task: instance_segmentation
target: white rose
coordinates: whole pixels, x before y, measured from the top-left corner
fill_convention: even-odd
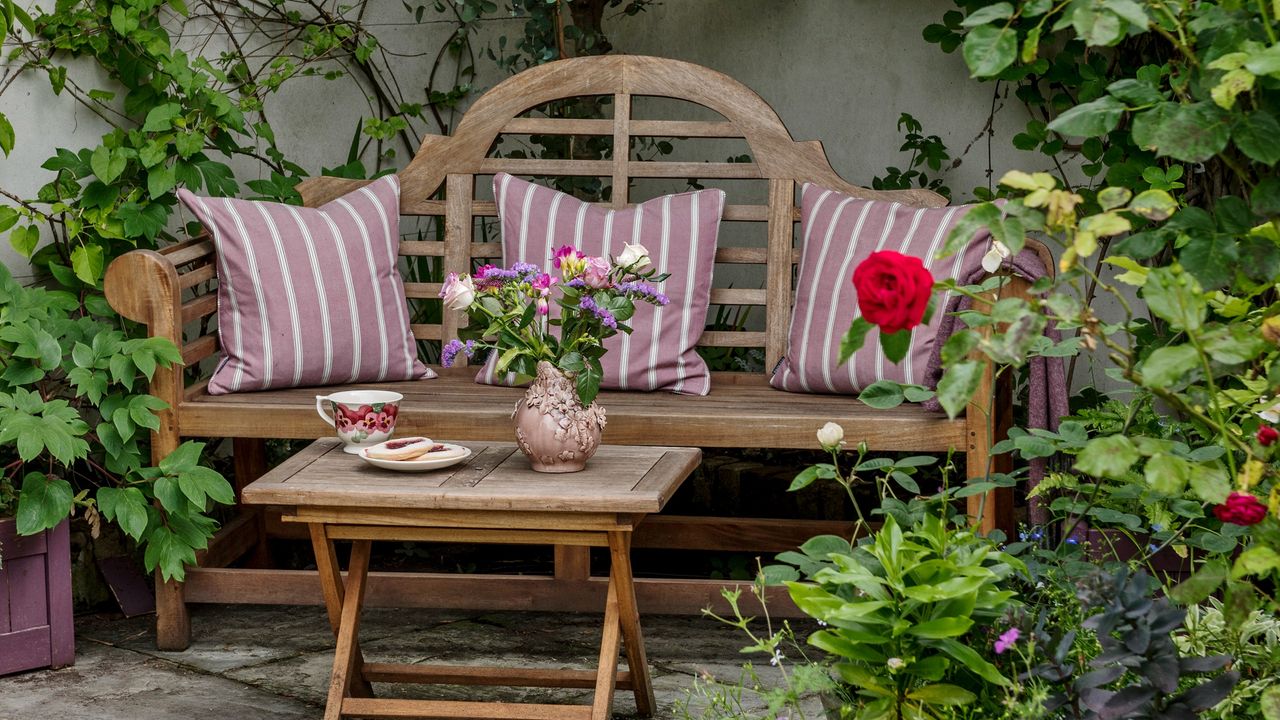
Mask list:
[[[454,310],[465,310],[471,305],[475,297],[475,289],[472,278],[468,274],[460,276],[456,273],[452,272],[447,276],[440,295],[447,307]]]
[[[1280,402],[1276,402],[1269,407],[1261,411],[1258,411],[1254,414],[1270,423],[1280,423]]]
[[[985,271],[989,273],[994,273],[1011,254],[1010,249],[1000,241],[993,239],[991,248],[984,256],[982,260],[982,266]]]
[[[618,266],[635,270],[642,268],[650,263],[649,257],[649,253],[643,245],[638,243],[634,244],[625,244],[623,250],[618,256],[616,260]]]
[[[839,447],[843,440],[844,436],[844,431],[841,425],[833,422],[829,422],[817,431],[817,438],[821,446],[825,449],[834,449]]]

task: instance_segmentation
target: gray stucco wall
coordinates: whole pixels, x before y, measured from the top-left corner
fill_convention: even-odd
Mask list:
[[[902,138],[895,126],[900,112],[910,112],[922,122],[926,133],[940,135],[956,155],[980,133],[991,109],[993,86],[970,81],[959,55],[945,55],[921,38],[921,29],[954,5],[944,0],[666,0],[638,16],[607,21],[617,51],[675,57],[709,66],[741,80],[772,104],[797,140],[821,139],[836,170],[853,183],[867,184],[888,165],[901,165],[907,158],[897,151]],[[95,145],[108,125],[66,96],[54,96],[44,75],[32,72],[17,80],[0,98],[0,108],[16,126],[17,148],[9,158],[0,158],[0,188],[28,197],[52,176],[38,165],[58,147],[78,148]],[[289,157],[311,171],[343,163],[357,119],[370,113],[362,94],[350,82],[303,78],[290,81],[268,107],[282,148]],[[401,54],[427,53],[424,57],[399,58],[396,74],[408,88],[423,86],[432,56],[450,27],[446,23],[378,27],[383,44]],[[1023,124],[1023,109],[1007,98],[996,119],[992,161],[997,176],[1007,168],[1039,169],[1044,158],[1014,151],[1006,140]],[[946,179],[959,200],[967,197],[974,186],[987,184],[985,141],[980,140]],[[371,4],[370,21],[404,22],[407,17],[399,1],[379,0]],[[85,88],[110,86],[91,65],[82,63],[71,65],[70,76]],[[500,19],[485,25],[485,37],[518,33],[522,20]],[[19,276],[31,274],[24,261],[0,242],[0,259]],[[491,62],[479,59],[481,88],[502,79]]]

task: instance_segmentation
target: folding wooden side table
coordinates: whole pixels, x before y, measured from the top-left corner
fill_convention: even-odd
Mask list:
[[[633,690],[639,712],[647,717],[654,711],[654,697],[642,639],[630,560],[631,533],[647,514],[658,512],[700,461],[701,452],[693,448],[602,446],[583,472],[567,474],[537,474],[512,444],[467,444],[474,453],[464,464],[426,473],[399,473],[375,468],[344,452],[336,439],[321,439],[242,490],[244,503],[285,506],[285,520],[309,524],[326,605],[337,643],[325,715],[326,720],[348,717],[395,718],[486,718],[506,720],[607,720],[615,690]],[[371,547],[374,540],[566,545],[609,548],[611,562],[598,667],[594,671],[367,663],[357,641]],[[572,705],[375,698],[372,682],[595,688],[592,706]],[[353,541],[351,558],[345,584],[335,554],[334,541]],[[617,670],[620,645],[627,653],[628,671]]]

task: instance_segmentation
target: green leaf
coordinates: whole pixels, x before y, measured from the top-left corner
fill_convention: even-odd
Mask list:
[[[1009,680],[1000,674],[999,670],[993,665],[982,658],[978,653],[967,646],[952,639],[942,639],[937,642],[941,649],[968,669],[989,682],[1006,688],[1011,684]]]
[[[1202,602],[1220,587],[1227,577],[1227,568],[1224,560],[1220,558],[1212,558],[1199,568],[1193,575],[1169,590],[1169,596],[1177,602],[1183,605],[1189,605]]]
[[[97,494],[98,507],[105,517],[116,522],[126,534],[139,541],[148,524],[148,503],[142,492],[136,487],[117,488],[105,487],[99,490]]]
[[[167,511],[171,512],[186,512],[189,501],[181,489],[176,478],[166,475],[155,480],[153,487],[153,493]]]
[[[1251,210],[1256,213],[1265,217],[1272,218],[1280,215],[1280,178],[1270,177],[1261,180],[1254,188],[1250,196]]]
[[[150,203],[145,206],[135,202],[125,202],[118,208],[117,215],[122,222],[125,234],[130,237],[144,236],[153,241],[165,225],[169,215],[168,209],[160,203]]]
[[[974,702],[978,698],[973,693],[956,685],[938,683],[921,687],[908,693],[908,698],[932,705],[962,705]]]
[[[148,571],[160,570],[163,579],[181,581],[185,576],[185,565],[195,564],[195,550],[180,538],[171,530],[164,526],[158,526],[148,533],[144,558],[144,564]]]
[[[938,384],[937,393],[938,400],[950,418],[955,419],[965,409],[981,381],[985,365],[978,361],[968,360],[951,365],[946,369]]]
[[[1189,343],[1180,345],[1161,347],[1152,352],[1141,365],[1142,384],[1146,387],[1164,389],[1180,383],[1185,383],[1190,380],[1190,373],[1202,364],[1199,352]]]
[[[918,637],[933,639],[959,636],[965,634],[973,625],[973,620],[966,617],[943,617],[916,624],[908,628],[907,632]]]
[[[83,244],[75,246],[71,254],[72,268],[78,278],[89,286],[96,286],[101,277],[104,268],[103,247],[97,244]]]
[[[1175,330],[1196,330],[1202,325],[1207,309],[1207,304],[1201,296],[1202,289],[1191,275],[1174,267],[1161,267],[1151,270],[1142,292],[1151,312],[1168,322]]]
[[[905,398],[902,386],[896,382],[885,380],[879,380],[862,390],[857,398],[865,404],[876,409],[887,409],[895,407],[901,404]]]
[[[142,128],[142,132],[159,132],[169,130],[173,125],[173,120],[182,114],[182,107],[176,103],[166,103],[152,108],[148,113]]]
[[[1107,92],[1128,105],[1138,106],[1151,105],[1161,102],[1164,98],[1157,88],[1145,82],[1131,78],[1125,78],[1114,82],[1107,86]]]
[[[105,184],[109,184],[117,178],[125,169],[127,162],[125,157],[118,152],[114,152],[105,146],[99,146],[93,152],[90,158],[90,166],[96,176]]]
[[[165,475],[178,475],[189,472],[198,467],[199,460],[205,444],[201,442],[191,441],[186,441],[160,461],[159,468]],[[159,401],[163,406],[168,407],[163,401]]]
[[[972,29],[965,37],[962,50],[963,56],[972,76],[977,78],[990,77],[998,74],[1013,63],[1017,55],[1017,31],[1010,27],[1001,27],[994,25],[982,25]]]
[[[1280,159],[1280,143],[1275,140],[1280,137],[1280,124],[1272,114],[1264,110],[1258,110],[1240,117],[1231,133],[1236,145],[1246,156],[1266,166],[1274,165]]]
[[[912,334],[911,330],[901,330],[895,333],[887,334],[881,333],[880,338],[881,349],[886,359],[895,364],[901,362],[905,357],[910,347]]]
[[[1241,553],[1235,560],[1231,573],[1232,579],[1238,579],[1248,576],[1260,575],[1265,576],[1280,569],[1280,553],[1269,547],[1262,545],[1255,545]]]
[[[1222,152],[1230,138],[1231,128],[1231,115],[1211,101],[1187,105],[1176,104],[1164,113],[1155,130],[1153,139],[1158,154],[1186,162],[1203,162]]]
[[[1192,472],[1189,482],[1193,494],[1204,503],[1219,504],[1225,502],[1231,490],[1231,485],[1222,466],[1218,464],[1196,464],[1191,466]]]
[[[838,365],[844,365],[865,343],[865,339],[869,331],[875,326],[861,316],[857,316],[853,321],[841,341]]]
[[[19,496],[16,516],[17,530],[20,535],[31,535],[56,526],[70,515],[72,509],[74,492],[70,484],[63,478],[48,478],[43,473],[33,472],[27,474],[24,478]]]
[[[156,167],[150,170],[147,174],[147,182],[149,197],[154,200],[175,187],[176,183],[175,171],[174,167],[170,165]]]
[[[10,244],[16,252],[24,257],[29,258],[33,255],[40,239],[40,233],[38,228],[33,225],[28,225],[22,227],[14,228],[10,234]]]
[[[936,255],[936,259],[942,259],[952,256],[970,243],[981,231],[988,230],[1001,222],[1002,213],[999,207],[992,203],[982,203],[962,215],[949,234],[942,248]]]
[[[797,491],[810,485],[819,478],[819,472],[817,466],[811,466],[798,473],[788,488],[788,491]]]
[[[831,555],[847,555],[853,551],[847,539],[833,535],[818,535],[806,541],[799,549],[808,557],[825,560]]]
[[[576,388],[580,401],[585,405],[590,405],[595,399],[598,394],[603,376],[602,366],[598,358],[591,358],[585,367],[576,377]]]
[[[1129,438],[1122,435],[1114,435],[1091,439],[1081,451],[1077,457],[1074,468],[1089,475],[1117,480],[1122,479],[1133,464],[1140,458],[1140,454]]]
[[[1149,220],[1160,221],[1167,219],[1177,210],[1177,203],[1168,192],[1158,189],[1149,189],[1140,193],[1129,205],[1128,210],[1133,213]]]
[[[1014,12],[1013,6],[1007,2],[999,2],[979,8],[967,16],[961,23],[961,27],[973,27],[1011,18]]]
[[[1067,136],[1095,137],[1107,134],[1117,127],[1125,109],[1125,105],[1111,96],[1105,96],[1096,100],[1073,107],[1060,115],[1048,124],[1048,129]]]
[[[1144,473],[1147,484],[1155,491],[1168,496],[1175,497],[1182,495],[1192,472],[1192,465],[1184,459],[1171,455],[1159,453],[1150,458],[1145,465]]]
[[[4,113],[0,113],[0,150],[7,157],[14,148],[16,138],[14,128]]]
[[[235,503],[234,492],[229,483],[217,472],[209,468],[197,466],[186,471],[178,477],[178,484],[184,495],[188,497],[194,506],[202,508],[206,506],[206,497],[212,499],[216,502],[228,505]]]

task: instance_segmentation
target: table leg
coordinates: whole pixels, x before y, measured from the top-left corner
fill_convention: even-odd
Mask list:
[[[620,645],[620,629],[618,593],[618,583],[616,579],[616,571],[611,570],[608,586],[601,644],[593,702],[591,712],[591,720],[608,720],[611,715],[611,708],[615,686]]]
[[[644,717],[652,717],[655,707],[655,699],[642,636],[630,557],[631,532],[609,532],[611,559],[611,586],[616,584],[619,615],[624,648],[626,650],[638,714]]]
[[[333,541],[328,537],[325,526],[318,522],[309,526],[325,603],[333,633],[337,637],[341,628],[346,593],[340,572]],[[352,697],[374,697],[372,687],[364,677],[364,659],[357,640],[353,638],[355,658],[349,692]],[[349,578],[356,568],[356,554],[354,547]],[[368,560],[366,555],[364,566],[366,571]]]
[[[357,640],[371,547],[371,540],[356,540],[353,544],[346,591],[343,602],[332,673],[326,707],[325,720],[340,720],[342,716],[342,705],[356,679],[363,683],[363,663]]]

